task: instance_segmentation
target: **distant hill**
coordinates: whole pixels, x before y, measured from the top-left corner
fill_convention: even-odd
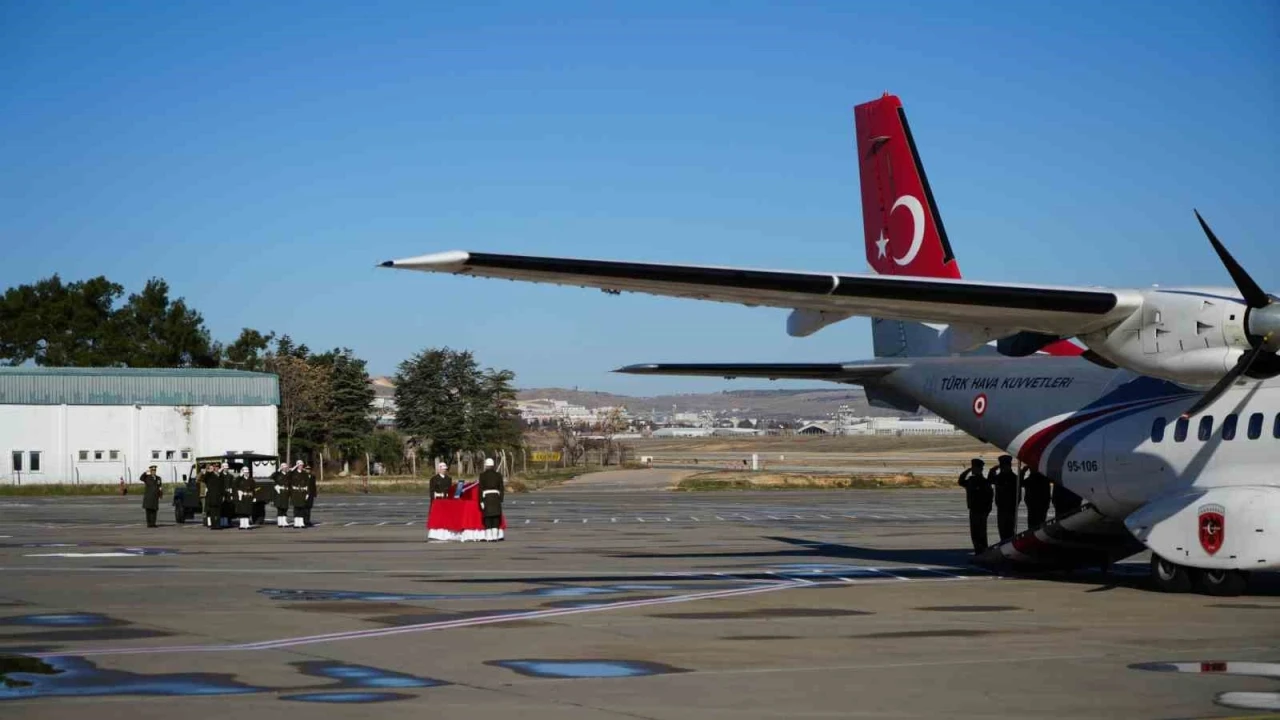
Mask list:
[[[518,397],[522,400],[545,398],[560,400],[590,408],[604,406],[624,406],[633,414],[644,414],[654,410],[668,412],[675,406],[681,412],[731,412],[745,416],[815,418],[834,413],[843,405],[851,406],[857,414],[873,416],[903,416],[901,412],[869,407],[862,388],[841,388],[735,390],[710,393],[667,395],[651,397],[635,397],[602,392],[553,388],[535,388],[519,390]]]

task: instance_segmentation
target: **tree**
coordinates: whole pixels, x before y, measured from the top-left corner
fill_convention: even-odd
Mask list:
[[[368,436],[373,428],[371,409],[375,393],[371,385],[365,361],[355,357],[350,349],[342,348],[318,357],[314,360],[329,367],[328,403],[324,413],[325,440],[334,444],[344,462],[362,456],[366,449]]]
[[[515,407],[514,374],[505,370],[481,370],[471,352],[443,349],[427,349],[400,364],[396,377],[397,425],[427,448],[430,456],[451,458],[458,452],[491,451],[518,447],[520,443],[519,417]]]
[[[374,462],[381,464],[391,472],[397,474],[401,472],[405,463],[405,443],[397,432],[386,430],[378,430],[367,437],[367,449]]]
[[[285,439],[286,463],[293,463],[292,453],[294,437],[304,423],[315,418],[328,405],[329,391],[329,368],[291,355],[275,355],[270,358],[266,365],[267,370],[276,374],[279,378],[280,398],[279,415],[281,432]]]
[[[0,361],[10,365],[18,365],[31,360],[42,366],[115,366],[127,364],[121,354],[125,346],[114,308],[116,302],[123,294],[123,288],[101,276],[89,280],[64,284],[58,274],[33,284],[9,288],[0,299]]]
[[[130,295],[127,302],[115,315],[127,349],[126,364],[131,367],[218,367],[218,353],[200,314],[187,306],[184,298],[170,301],[168,282],[158,278],[151,278],[141,292]]]
[[[225,347],[223,354],[222,364],[230,368],[248,371],[260,371],[266,366],[268,351],[271,343],[275,338],[275,332],[270,332],[265,335],[258,331],[250,328],[243,328],[238,338],[231,344]]]

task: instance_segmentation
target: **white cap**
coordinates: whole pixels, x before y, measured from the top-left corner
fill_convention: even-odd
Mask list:
[[[484,461],[484,468],[490,468],[494,467],[494,460],[491,458],[486,458]]]

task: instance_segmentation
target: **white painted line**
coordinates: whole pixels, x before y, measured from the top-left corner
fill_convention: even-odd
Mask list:
[[[716,516],[716,519],[722,521],[724,520],[724,518],[720,516]]]
[[[553,524],[558,524],[560,521],[561,520],[557,518],[553,520]]]
[[[833,519],[829,516],[825,515],[820,515],[819,517],[823,519]]]
[[[527,519],[524,520],[524,524],[530,524],[530,519],[525,518]]]
[[[671,521],[670,517],[666,517],[663,519],[667,522],[671,522]]]
[[[583,518],[582,521],[584,524],[588,522],[588,520],[587,518]]]
[[[611,522],[615,523],[617,522],[617,518],[616,517],[612,517],[611,520]]]
[[[637,517],[637,520],[642,523],[646,522],[645,521],[642,517]]]
[[[699,518],[698,518],[694,516],[690,516],[691,520],[692,520],[696,522],[700,522]]]

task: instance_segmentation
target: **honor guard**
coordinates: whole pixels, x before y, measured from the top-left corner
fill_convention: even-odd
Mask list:
[[[1027,514],[1027,525],[1029,530],[1042,526],[1046,520],[1051,499],[1051,493],[1050,482],[1048,477],[1025,466],[1020,474]]]
[[[235,481],[234,492],[235,512],[238,517],[240,529],[249,529],[254,509],[254,483],[248,466],[240,469],[239,475]]]
[[[305,527],[311,527],[313,524],[311,520],[311,513],[314,506],[317,495],[317,481],[310,465],[304,465],[303,470],[303,477],[307,493],[307,497],[304,509],[303,518]]]
[[[220,527],[229,527],[231,519],[235,512],[235,492],[237,477],[233,472],[228,463],[223,463],[220,473],[222,482],[220,513]]]
[[[205,486],[204,507],[206,524],[212,529],[220,528],[221,510],[221,501],[223,485],[222,475],[217,470],[214,465],[209,465],[206,473],[201,477]]]
[[[288,467],[282,464],[271,476],[274,492],[274,503],[277,514],[276,518],[278,527],[288,527],[288,511],[290,492],[290,488],[288,484]]]
[[[989,477],[994,490],[999,535],[1002,542],[1011,538],[1016,534],[1017,509],[1019,502],[1019,491],[1018,476],[1011,467],[1012,455],[1001,455],[998,460],[999,465],[990,472]]]
[[[487,457],[484,462],[484,469],[478,480],[478,495],[480,508],[484,524],[484,540],[489,541],[504,540],[504,534],[501,529],[502,513],[502,505],[504,493],[504,482],[503,477],[494,467],[494,460]]]
[[[144,486],[144,490],[142,506],[145,512],[147,528],[157,528],[156,518],[162,493],[162,485],[161,478],[156,474],[157,466],[151,465],[146,473],[139,477]]]
[[[980,553],[988,547],[988,518],[992,508],[993,496],[992,488],[984,473],[984,461],[979,458],[972,458],[970,467],[960,474],[958,484],[965,488],[967,508],[969,512],[970,532],[975,555]]]
[[[431,477],[429,481],[429,493],[432,500],[440,498],[448,498],[453,496],[453,479],[447,474],[448,466],[445,462],[439,462],[436,467],[436,474]]]
[[[303,463],[300,459],[288,474],[288,480],[290,504],[293,510],[293,527],[301,528],[305,526],[304,515],[307,499],[307,486],[303,471]]]

